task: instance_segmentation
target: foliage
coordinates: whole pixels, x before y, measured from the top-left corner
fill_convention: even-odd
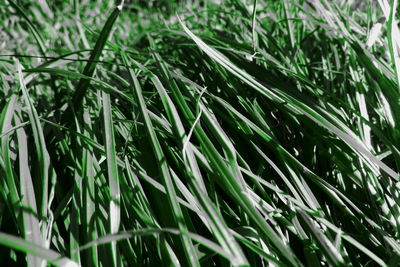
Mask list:
[[[400,198],[399,194],[400,146],[399,57],[400,43],[396,15],[397,1],[377,0],[354,1],[302,0],[264,1],[260,0],[134,1],[26,1],[8,0],[0,4],[0,89],[0,143],[0,261],[6,265],[43,266],[47,263],[59,266],[385,266],[396,266],[400,256]]]

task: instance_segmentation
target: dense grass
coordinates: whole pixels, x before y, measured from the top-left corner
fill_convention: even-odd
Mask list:
[[[400,261],[400,187],[399,181],[400,159],[400,62],[399,58],[400,44],[396,15],[397,1],[377,0],[304,0],[248,1],[242,0],[154,1],[129,1],[125,2],[76,0],[66,1],[7,1],[0,3],[0,107],[1,150],[0,155],[0,261],[4,266],[15,265],[43,266],[47,263],[63,266],[397,266]]]

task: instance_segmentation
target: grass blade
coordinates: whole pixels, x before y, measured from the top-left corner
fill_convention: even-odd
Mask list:
[[[28,91],[25,85],[22,73],[22,68],[19,62],[17,62],[18,75],[21,88],[25,103],[28,107],[28,113],[35,141],[36,151],[40,165],[40,174],[41,178],[40,183],[40,192],[37,194],[41,196],[39,203],[38,213],[41,218],[46,218],[47,222],[43,224],[42,233],[46,233],[44,235],[47,245],[49,245],[49,240],[51,237],[48,232],[51,231],[51,227],[52,222],[51,220],[52,212],[50,208],[51,202],[49,198],[52,192],[49,188],[49,184],[50,182],[54,184],[55,175],[54,171],[51,166],[50,158],[46,146],[46,144],[40,120],[36,110],[29,96]]]
[[[64,267],[78,267],[79,265],[75,262],[67,258],[63,257],[58,253],[52,250],[39,246],[36,244],[29,242],[17,237],[4,233],[0,233],[0,245],[6,246],[20,251],[34,255],[40,257],[48,262],[57,266]]]
[[[111,199],[109,209],[109,214],[110,230],[111,234],[118,232],[120,225],[120,212],[120,199],[119,176],[117,162],[116,157],[115,142],[114,127],[110,99],[110,95],[104,91],[102,92],[103,114],[105,131],[104,135],[105,139],[105,144],[107,164],[108,179],[110,191]],[[115,266],[117,263],[117,254],[116,243],[112,243],[113,259]]]
[[[24,236],[25,240],[33,243],[39,246],[43,246],[44,242],[41,235],[38,216],[35,193],[29,167],[27,140],[27,136],[24,129],[20,127],[17,131],[19,160],[20,191],[22,196],[21,201],[23,209],[23,214]],[[28,260],[27,258],[28,265],[33,266],[42,266],[43,259],[37,258],[28,253]],[[20,123],[19,115],[20,111],[17,111],[17,116],[16,114],[15,119],[16,125]]]
[[[199,265],[196,253],[190,238],[188,235],[188,231],[184,222],[184,218],[182,214],[182,211],[178,202],[176,192],[174,186],[163,151],[158,140],[151,121],[144,101],[140,84],[135,74],[128,64],[126,57],[123,56],[124,62],[129,70],[129,78],[140,107],[141,111],[141,115],[143,116],[148,133],[152,142],[153,150],[157,160],[158,166],[162,174],[164,185],[166,189],[170,205],[173,211],[173,214],[175,221],[178,225],[181,232],[180,237],[182,241],[187,259],[190,266],[197,266]]]
[[[89,77],[92,77],[95,71],[97,63],[102,53],[109,36],[116,21],[123,7],[124,0],[122,0],[119,5],[115,7],[114,11],[112,13],[108,18],[99,36],[93,49],[88,62],[83,70],[82,74]],[[68,115],[64,115],[64,121],[67,121],[72,112],[71,108],[76,112],[76,111],[80,110],[84,96],[85,96],[91,80],[85,78],[81,78],[75,90],[72,100],[72,105],[66,113],[64,113]]]

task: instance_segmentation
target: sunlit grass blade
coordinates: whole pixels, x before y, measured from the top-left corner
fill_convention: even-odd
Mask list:
[[[197,124],[194,131],[201,144],[205,151],[205,154],[208,158],[212,167],[219,174],[220,180],[218,181],[222,187],[226,188],[228,193],[230,194],[235,201],[259,227],[260,231],[264,237],[272,242],[282,254],[282,258],[294,265],[299,265],[298,261],[291,251],[278,236],[276,232],[262,217],[254,207],[250,200],[247,196],[245,191],[241,191],[240,186],[237,182],[237,177],[235,177],[231,169],[227,165],[225,160],[216,149],[201,127]],[[189,115],[190,111],[186,108],[189,112],[187,115],[193,118],[193,114]]]
[[[110,96],[107,92],[102,92],[103,115],[105,131],[104,136],[106,152],[108,180],[110,190],[110,194],[111,198],[109,206],[109,213],[110,233],[112,234],[118,232],[120,225],[120,212],[120,207],[121,203],[120,196],[120,189],[118,168],[117,163],[116,156],[115,143],[114,126],[113,122],[111,106],[110,101]],[[117,263],[117,257],[118,257],[115,243],[112,243],[113,257],[114,265],[118,264]]]
[[[15,208],[19,205],[20,199],[20,195],[17,188],[17,184],[15,178],[12,165],[12,151],[10,151],[10,137],[8,134],[1,137],[1,141],[2,163],[3,171],[5,175],[4,179],[8,189],[7,195],[9,195],[7,204],[9,209],[13,211],[12,216],[15,223],[19,223],[17,219],[20,215],[20,210]],[[18,98],[16,94],[13,94],[7,103],[2,111],[0,118],[0,128],[1,132],[8,132],[12,127],[12,121],[16,107]]]
[[[306,116],[317,124],[332,132],[342,139],[368,162],[369,161],[380,168],[394,179],[398,179],[399,175],[388,166],[373,155],[356,137],[357,136],[351,134],[351,131],[344,131],[347,127],[337,119],[322,109],[317,107],[316,110],[294,98],[280,91],[274,91],[264,86],[253,77],[235,65],[226,57],[216,50],[210,47],[188,29],[179,18],[181,25],[190,38],[195,41],[198,46],[209,56],[216,61],[233,74],[260,93],[273,100],[278,104],[284,105],[295,114],[299,112]],[[324,115],[329,117],[325,119]],[[375,170],[375,166],[371,166]]]
[[[28,266],[56,265],[69,266],[313,266],[395,266],[400,258],[400,184],[398,180],[400,171],[399,38],[397,1],[262,0],[152,1],[60,1],[51,5],[49,0],[23,1],[0,1],[0,247],[0,258],[3,265]]]
[[[350,243],[361,251],[366,254],[379,265],[382,266],[386,266],[386,264],[383,259],[382,259],[376,255],[371,251],[367,248],[358,242],[352,237],[347,235],[342,236],[343,239]],[[320,222],[329,228],[336,232],[337,232],[341,231],[339,230],[341,229],[333,225],[328,221],[325,219],[321,218],[317,218]]]
[[[114,25],[123,7],[124,0],[122,0],[119,5],[116,6],[114,10],[108,18],[102,29],[90,56],[88,63],[86,64],[82,74],[89,77],[92,77],[95,71],[97,63],[102,53]],[[72,106],[64,117],[64,121],[70,119],[65,116],[70,116],[71,112],[72,112],[71,108],[76,111],[80,110],[82,103],[87,91],[91,81],[85,78],[81,78],[76,88],[71,102]]]
[[[168,169],[168,164],[165,159],[164,153],[158,140],[148,113],[147,107],[143,98],[141,86],[135,74],[127,61],[127,58],[123,56],[124,62],[128,68],[130,76],[129,77],[133,91],[139,104],[142,115],[150,138],[152,142],[153,150],[154,154],[155,154],[158,166],[162,174],[164,185],[166,189],[169,202],[172,209],[175,222],[177,223],[181,232],[180,237],[182,241],[187,259],[190,266],[197,266],[199,265],[196,253],[191,240],[188,234],[181,208],[177,200],[176,192],[174,184],[171,178],[171,175]]]
[[[20,192],[22,197],[21,202],[23,209],[23,216],[24,234],[25,240],[29,241],[36,244],[40,246],[44,245],[43,239],[41,235],[39,223],[37,207],[36,202],[36,197],[30,172],[28,156],[27,137],[25,130],[21,128],[17,130],[19,159]],[[35,266],[41,266],[43,260],[37,257],[33,257],[30,253],[27,258],[28,265]],[[17,111],[15,118],[16,125],[20,123],[20,111]]]
[[[69,259],[64,257],[58,253],[52,250],[39,246],[38,245],[14,236],[4,233],[0,233],[0,245],[9,247],[20,251],[40,257],[48,262],[57,266],[64,267],[78,267],[79,265],[75,262]]]
[[[388,21],[387,20],[388,26],[388,38],[389,48],[391,56],[392,61],[394,64],[394,73],[396,74],[398,90],[400,91],[400,59],[399,54],[400,44],[400,40],[399,33],[400,33],[396,19],[396,10],[398,7],[398,1],[396,0],[392,0],[390,6],[390,13]]]
[[[83,201],[85,208],[83,215],[83,223],[86,229],[85,233],[86,235],[85,239],[87,243],[98,238],[97,237],[96,225],[92,222],[96,219],[96,196],[95,179],[95,175],[93,165],[93,160],[95,160],[92,154],[93,149],[86,148],[83,152],[82,161],[82,167],[83,173],[82,177],[83,181],[83,189],[82,187],[83,195]],[[89,138],[90,138],[92,130],[92,123],[89,112],[86,110],[84,110],[84,115],[85,125],[83,134]],[[93,248],[88,252],[87,261],[89,265],[98,266],[98,253],[97,248]]]
[[[102,237],[97,240],[84,245],[79,249],[82,250],[87,249],[93,246],[98,246],[104,244],[108,244],[108,243],[130,238],[137,236],[145,237],[150,235],[159,234],[167,234],[180,235],[180,231],[178,229],[166,228],[159,229],[151,228],[146,228],[148,229],[135,230],[122,232],[115,234]],[[188,233],[189,236],[195,241],[226,258],[229,259],[230,255],[226,254],[224,250],[212,241],[194,233]]]
[[[152,80],[157,89],[158,92],[167,111],[168,116],[179,139],[181,139],[183,157],[189,174],[193,176],[193,190],[194,190],[200,205],[204,212],[212,230],[216,237],[225,249],[230,251],[234,256],[232,262],[235,266],[247,264],[247,261],[244,257],[238,246],[228,232],[221,216],[216,211],[215,205],[211,201],[207,195],[202,177],[194,155],[189,140],[190,136],[186,135],[184,127],[176,108],[160,81],[156,76],[152,76]],[[159,56],[160,64],[163,64]],[[193,129],[197,125],[192,125]]]
[[[133,103],[135,103],[134,102],[130,96],[114,87],[105,82],[95,78],[78,73],[66,70],[56,68],[52,67],[54,68],[37,68],[27,69],[23,70],[23,72],[30,73],[48,73],[52,75],[56,75],[64,77],[73,80],[80,80],[84,79],[94,83],[99,86],[103,89],[109,90],[116,93],[120,95],[127,100]]]
[[[37,194],[40,196],[38,208],[38,213],[39,217],[47,220],[43,222],[42,229],[41,229],[45,239],[47,242],[52,237],[48,235],[52,223],[51,218],[51,212],[50,206],[49,197],[52,192],[52,189],[49,190],[49,185],[54,184],[53,181],[55,179],[55,175],[54,171],[51,166],[50,158],[48,153],[41,123],[39,117],[35,108],[31,100],[27,89],[24,82],[21,65],[17,61],[18,76],[24,100],[24,101],[28,107],[28,113],[34,137],[35,144],[38,161],[40,165],[40,190]]]
[[[335,247],[324,235],[321,231],[313,222],[308,216],[308,214],[301,210],[298,210],[300,217],[305,223],[305,224],[312,234],[321,247],[325,252],[325,255],[327,255],[328,259],[333,266],[346,266],[344,261],[341,255],[337,249]]]

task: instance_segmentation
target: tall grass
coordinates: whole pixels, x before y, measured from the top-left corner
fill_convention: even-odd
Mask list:
[[[400,88],[399,31],[397,23],[397,1],[377,0],[354,1],[302,0],[263,1],[228,0],[166,1],[7,1],[0,3],[0,85],[1,89],[0,140],[0,262],[5,265],[65,266],[397,266],[400,259],[400,196],[399,191],[400,149]]]

